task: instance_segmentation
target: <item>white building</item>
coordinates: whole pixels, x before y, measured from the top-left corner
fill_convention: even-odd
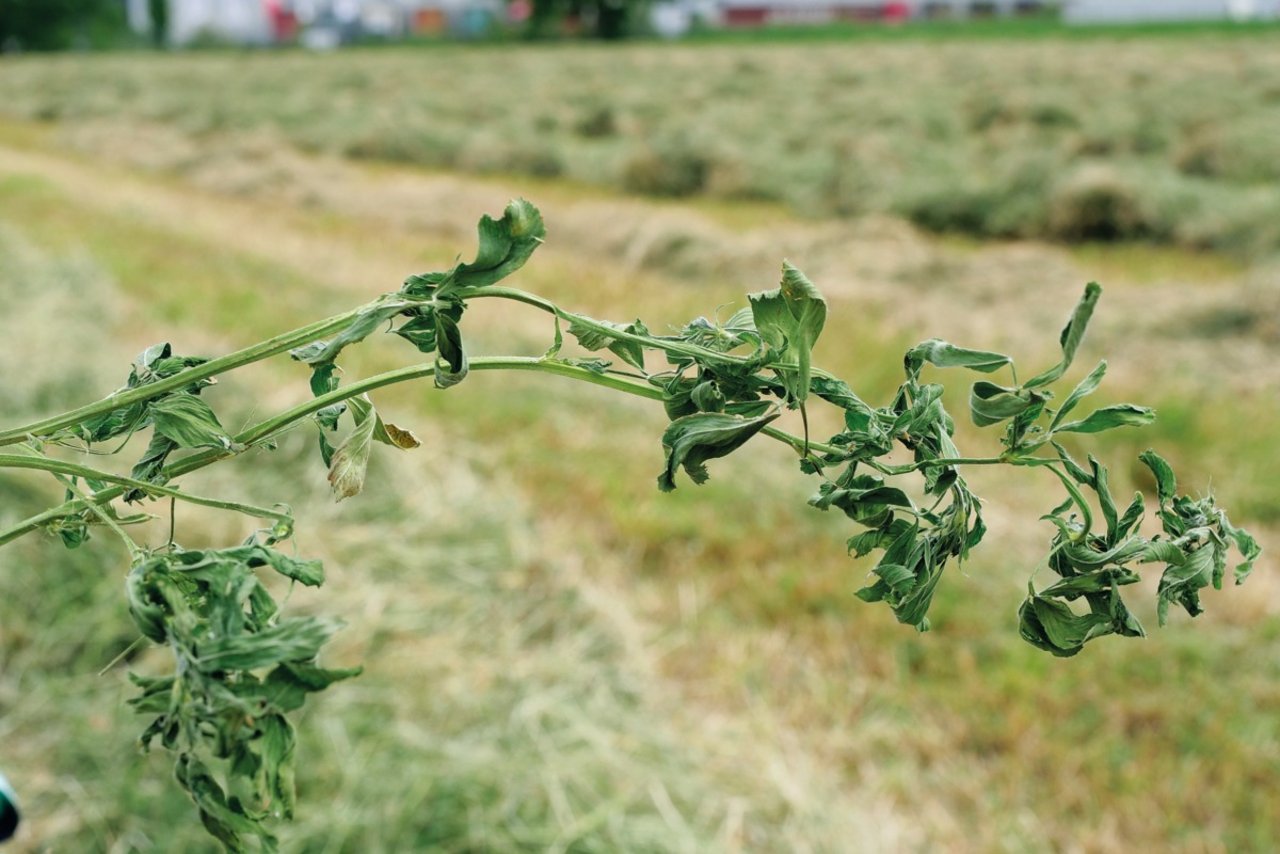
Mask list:
[[[204,37],[246,44],[266,44],[272,41],[272,26],[264,0],[168,0],[168,25],[167,40],[170,44],[185,45]],[[149,0],[128,0],[127,11],[130,25],[136,32],[147,33],[151,31]]]
[[[1170,22],[1204,20],[1272,20],[1280,18],[1280,0],[1064,0],[1063,19],[1070,23],[1111,23]]]

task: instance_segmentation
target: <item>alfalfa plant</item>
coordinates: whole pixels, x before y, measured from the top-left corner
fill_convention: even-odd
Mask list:
[[[1079,464],[1059,439],[1151,423],[1152,410],[1128,403],[1078,412],[1106,374],[1102,361],[1061,398],[1052,390],[1072,367],[1101,290],[1090,283],[1061,332],[1059,362],[1021,381],[1010,357],[930,339],[906,351],[903,382],[887,405],[872,406],[843,381],[812,364],[812,350],[826,324],[828,306],[815,286],[796,268],[784,264],[780,288],[749,295],[749,305],[721,323],[699,317],[671,334],[655,334],[639,320],[620,324],[575,313],[537,295],[498,284],[522,266],[545,237],[542,219],[532,204],[514,200],[501,219],[482,218],[476,260],[407,279],[400,289],[359,307],[215,359],[176,355],[166,343],[150,347],[135,360],[124,387],[98,402],[0,433],[0,467],[44,471],[65,486],[65,501],[0,532],[0,545],[37,530],[55,535],[73,549],[101,528],[120,538],[131,558],[125,586],[129,609],[143,637],[172,652],[171,675],[134,679],[139,691],[130,704],[149,719],[141,744],[161,744],[176,755],[176,779],[194,800],[205,828],[231,851],[277,847],[269,821],[293,815],[296,739],[288,717],[311,694],[359,673],[320,665],[321,650],[340,625],[332,619],[286,616],[259,576],[265,568],[306,586],[324,582],[322,565],[276,548],[292,536],[295,522],[285,505],[269,508],[193,494],[179,487],[181,476],[256,448],[270,448],[282,432],[310,419],[335,497],[350,498],[362,490],[375,444],[408,450],[420,445],[414,434],[382,419],[368,394],[391,384],[431,378],[435,389],[450,389],[474,371],[527,371],[551,374],[659,402],[670,420],[661,440],[666,460],[656,479],[663,492],[676,489],[681,471],[696,484],[708,479],[708,464],[763,436],[788,446],[817,488],[809,503],[819,510],[838,510],[854,524],[848,551],[857,556],[878,553],[872,582],[856,594],[868,602],[884,601],[901,622],[927,631],[929,604],[948,564],[967,559],[986,534],[980,502],[961,475],[966,466],[1007,466],[1041,471],[1061,484],[1066,500],[1042,516],[1054,529],[1045,563],[1057,579],[1037,589],[1032,580],[1018,614],[1022,638],[1056,656],[1071,656],[1102,635],[1140,637],[1145,632],[1121,596],[1146,564],[1163,565],[1156,606],[1161,624],[1172,604],[1198,615],[1202,588],[1222,585],[1232,547],[1243,557],[1233,570],[1237,584],[1248,576],[1261,548],[1208,497],[1179,496],[1171,467],[1152,450],[1139,457],[1155,477],[1158,535],[1138,533],[1148,506],[1141,492],[1119,506],[1109,487],[1107,469],[1092,456]],[[312,398],[232,435],[200,394],[216,377],[285,352],[309,370]],[[152,517],[135,507],[159,500],[188,502],[263,519],[264,527],[243,543],[225,548],[187,549],[171,538],[157,547],[135,543],[127,527]],[[470,356],[460,329],[465,309],[477,299],[511,299],[550,316],[553,342],[541,356]],[[1002,450],[994,456],[968,457],[957,448],[941,385],[923,380],[927,366],[1009,374],[1007,385],[980,379],[969,390],[969,416],[977,426],[1000,428]],[[338,364],[344,350],[380,330],[390,331],[427,357],[425,361],[344,384]],[[149,429],[149,444],[127,476],[84,461],[121,450],[129,437]],[[821,441],[809,436],[808,408],[817,401],[838,409],[844,428]],[[805,430],[796,436],[774,425],[784,409],[797,410]],[[565,332],[594,357],[562,356]]]

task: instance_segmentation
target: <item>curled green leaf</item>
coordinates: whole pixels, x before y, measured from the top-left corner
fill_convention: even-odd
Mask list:
[[[789,366],[795,369],[779,371],[780,378],[786,387],[789,401],[798,406],[805,401],[810,390],[812,348],[823,330],[827,312],[825,299],[809,279],[798,269],[784,262],[780,288],[748,295],[755,327],[761,337],[774,352],[775,364]]]
[[[1131,404],[1120,404],[1096,410],[1083,420],[1071,422],[1057,427],[1055,433],[1096,433],[1120,427],[1131,426],[1144,426],[1155,421],[1155,411],[1149,408]]]
[[[457,289],[489,286],[505,278],[523,266],[545,237],[545,227],[540,213],[536,207],[524,199],[514,199],[507,206],[501,219],[495,220],[487,215],[481,218],[478,227],[479,248],[473,262],[459,264],[449,272],[411,276],[400,292],[415,297],[441,296]]]
[[[165,437],[181,448],[212,447],[230,449],[233,443],[208,404],[195,395],[186,393],[174,393],[150,402],[149,413],[157,434]]]
[[[376,415],[371,407],[358,417],[353,431],[333,453],[329,469],[328,479],[336,499],[340,501],[358,494],[363,488],[377,423]]]
[[[1082,399],[1097,389],[1105,375],[1107,364],[1105,360],[1100,362],[1090,374],[1076,386],[1055,414],[1049,426],[1049,432],[1057,429],[1062,420],[1069,414]]]
[[[405,307],[404,302],[391,302],[373,306],[361,313],[338,335],[326,342],[315,342],[291,351],[292,359],[314,366],[334,362],[345,347],[363,340],[383,324],[403,311]]]
[[[904,358],[904,365],[909,377],[917,377],[925,362],[940,368],[965,368],[984,373],[990,373],[1012,363],[1012,359],[1006,355],[994,352],[976,350],[959,347],[939,339],[929,339],[908,350]]]
[[[1096,282],[1092,282],[1087,285],[1068,322],[1060,334],[1060,344],[1062,355],[1060,362],[1049,369],[1026,382],[1024,387],[1032,389],[1050,385],[1062,377],[1073,362],[1079,346],[1083,339],[1102,290]]]
[[[469,373],[469,362],[459,327],[453,318],[442,314],[437,317],[437,369],[434,375],[434,385],[440,389],[446,389],[454,386],[463,381]]]
[[[1176,495],[1177,487],[1176,477],[1170,464],[1153,450],[1149,449],[1139,456],[1139,460],[1149,468],[1156,480],[1158,497],[1159,501],[1162,506],[1173,500]]]
[[[675,474],[681,466],[695,483],[704,483],[708,476],[705,465],[708,460],[723,457],[740,447],[780,415],[776,410],[763,416],[748,418],[722,413],[698,413],[677,418],[668,425],[662,439],[666,454],[666,467],[657,480],[660,488],[664,492],[676,489]]]
[[[627,325],[591,319],[581,315],[571,315],[568,332],[576,338],[581,346],[589,351],[598,351],[606,348],[628,364],[642,371],[645,369],[643,344],[637,341],[608,334],[612,329],[630,336],[649,336],[650,332],[639,319]]]
[[[1006,387],[980,380],[972,386],[970,397],[970,412],[974,424],[981,427],[990,426],[1021,414],[1034,404],[1044,400],[1043,395],[1021,389]]]
[[[1109,615],[1095,612],[1079,615],[1073,612],[1069,606],[1058,600],[1031,594],[1019,609],[1019,631],[1024,640],[1039,648],[1050,652],[1057,657],[1070,657],[1078,654],[1090,639],[1112,632]]]

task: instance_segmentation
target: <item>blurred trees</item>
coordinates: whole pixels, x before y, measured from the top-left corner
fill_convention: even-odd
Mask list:
[[[561,35],[589,35],[605,39],[618,39],[634,33],[643,25],[648,4],[645,0],[532,0],[527,32],[534,38]]]
[[[0,47],[6,50],[50,50],[81,46],[97,46],[117,38],[125,31],[124,6],[119,0],[0,0]]]
[[[169,3],[165,0],[148,0],[148,7],[149,19],[151,23],[151,36],[153,43],[158,49],[165,46],[168,31]]]

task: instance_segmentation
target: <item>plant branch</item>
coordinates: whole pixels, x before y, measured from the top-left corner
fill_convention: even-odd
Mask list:
[[[95,515],[124,543],[130,554],[131,561],[135,560],[144,552],[138,545],[108,512],[99,503],[91,501],[73,482],[63,481],[66,488],[88,506],[91,512]]]
[[[153,496],[166,496],[197,505],[237,512],[258,518],[291,521],[292,517],[288,514],[254,505],[199,496],[169,487],[107,472],[72,463],[45,457],[34,457],[0,454],[0,468],[17,468],[39,470],[106,482],[138,490]]]
[[[551,314],[569,323],[592,330],[612,339],[634,343],[646,348],[690,357],[700,361],[718,362],[724,364],[744,365],[750,363],[746,357],[734,355],[682,341],[660,336],[649,336],[628,332],[584,315],[567,312],[549,300],[515,288],[496,286],[486,286],[460,290],[459,297],[465,300],[482,297],[504,298],[529,305]],[[834,375],[815,367],[811,369],[812,376],[835,380]],[[784,371],[797,370],[796,365],[769,365],[770,370]]]
[[[423,363],[374,375],[307,401],[252,426],[233,437],[234,444],[248,448],[262,443],[297,422],[327,407],[383,387],[432,376],[436,369],[435,363]],[[24,520],[0,532],[0,547],[59,518],[81,511],[85,503],[102,504],[119,497],[131,488],[256,515],[265,509],[210,499],[195,500],[195,496],[173,489],[79,467],[82,471],[69,473],[86,475],[119,484],[81,500],[70,501]],[[660,389],[563,361],[538,357],[477,357],[469,361],[471,371],[493,371],[504,370],[545,373],[605,387],[650,400],[661,401],[664,396]],[[224,449],[208,449],[177,460],[163,469],[165,478],[177,478],[235,454]],[[42,468],[51,471],[58,470],[49,465],[31,464],[39,458],[0,455],[0,467]],[[767,427],[761,432],[800,451],[804,445],[803,439],[772,427]],[[842,453],[839,448],[810,442],[810,450],[827,453]],[[266,510],[267,517],[279,515]]]
[[[164,379],[131,389],[120,391],[98,401],[50,418],[0,432],[0,446],[17,444],[31,437],[46,437],[95,417],[135,403],[139,403],[197,382],[261,360],[313,341],[343,328],[372,306],[389,304],[390,298],[384,297],[374,302],[348,312],[325,319],[276,336],[268,340],[190,368]]]

